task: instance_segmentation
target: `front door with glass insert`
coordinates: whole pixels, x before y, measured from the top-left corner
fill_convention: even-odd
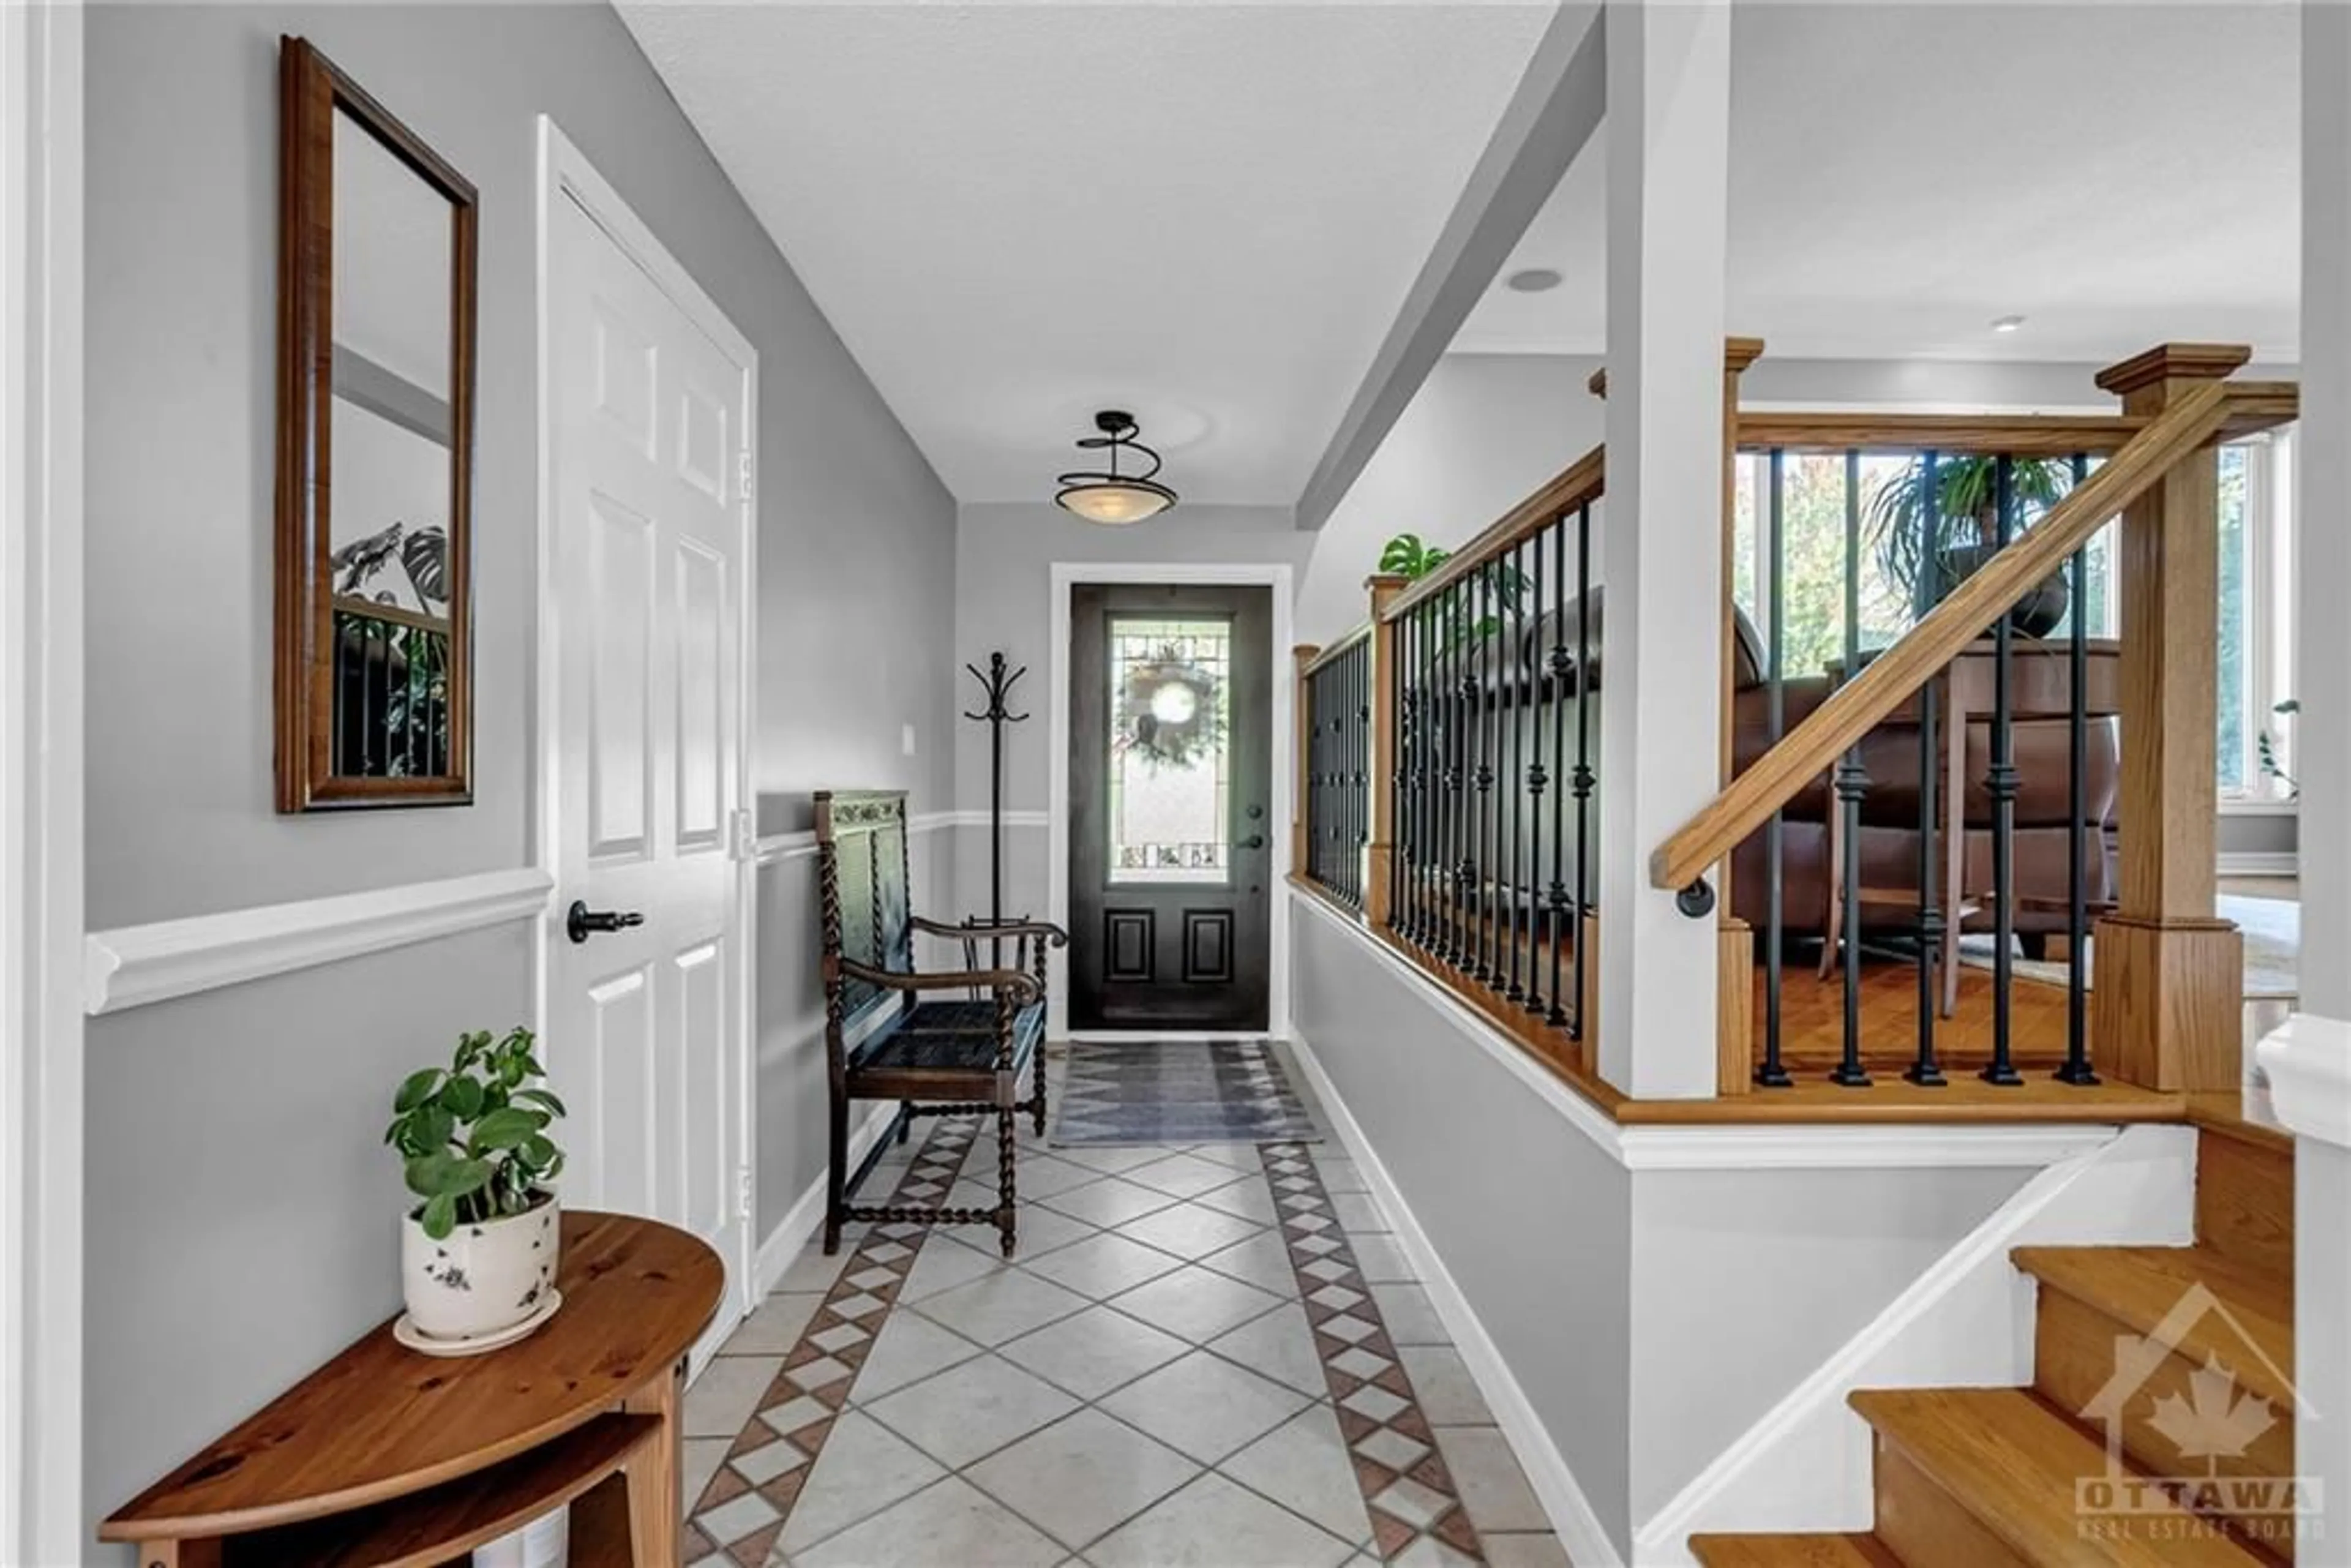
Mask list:
[[[1079,585],[1071,591],[1071,1025],[1077,1029],[1262,1030],[1267,1026],[1270,915],[1271,600],[1270,588]]]

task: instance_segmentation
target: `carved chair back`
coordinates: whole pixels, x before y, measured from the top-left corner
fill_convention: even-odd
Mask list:
[[[833,1071],[841,1072],[847,1041],[875,1017],[913,1005],[914,998],[848,977],[841,968],[842,958],[874,968],[904,973],[914,970],[906,801],[904,791],[823,791],[814,797],[819,860],[823,981],[827,995],[828,1050]]]

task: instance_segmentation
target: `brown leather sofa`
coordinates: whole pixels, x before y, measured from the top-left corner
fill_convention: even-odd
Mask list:
[[[2065,718],[2018,718],[2011,728],[2018,777],[2013,862],[2017,898],[2013,925],[2030,949],[2067,924],[2069,737]],[[1897,715],[1871,730],[1859,749],[1870,784],[1861,807],[1861,881],[1873,891],[1916,890],[1918,884],[1918,733],[1915,719]],[[1782,812],[1782,923],[1788,936],[1825,936],[1831,911],[1833,781],[1826,772],[1809,779]],[[1502,708],[1529,756],[1540,704],[1543,764],[1551,768],[1556,735],[1567,737],[1560,754],[1573,768],[1575,712],[1584,686],[1572,668],[1558,679],[1541,674],[1555,641],[1549,613],[1529,617],[1522,649],[1531,678],[1488,678],[1486,698]],[[2085,814],[2096,830],[2084,837],[2085,890],[2092,904],[2116,897],[2115,819],[2120,764],[2118,721],[2102,716],[2088,723]],[[1991,928],[1991,804],[1984,781],[1990,767],[1990,724],[1979,717],[1969,724],[1965,772],[1965,883],[1977,909],[1963,924],[1970,930]],[[1769,749],[1769,704],[1761,640],[1742,613],[1733,663],[1734,759],[1742,771]],[[1734,852],[1732,911],[1761,932],[1765,928],[1769,890],[1765,834],[1760,830]],[[1782,685],[1783,734],[1820,705],[1833,688],[1828,674],[1789,673]],[[1547,863],[1552,858],[1553,803],[1549,793],[1537,802],[1520,796],[1520,843],[1526,842],[1540,811]],[[1593,695],[1605,690],[1598,658],[1605,589],[1590,591]],[[1597,786],[1591,839],[1599,842],[1597,803],[1608,776],[1600,759],[1601,725],[1596,711],[1588,727]],[[1864,916],[1895,930],[1909,926],[1916,916],[1886,904],[1872,904]],[[1559,645],[1575,652],[1577,609],[1570,605]],[[1575,883],[1573,826],[1561,864],[1571,891]],[[1540,906],[1540,886],[1521,891],[1520,900]],[[1531,868],[1520,874],[1521,883],[1538,880]]]

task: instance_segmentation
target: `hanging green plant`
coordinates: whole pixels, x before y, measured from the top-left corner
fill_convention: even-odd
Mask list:
[[[1189,768],[1223,737],[1222,691],[1217,676],[1187,656],[1174,643],[1161,646],[1153,656],[1132,666],[1125,680],[1121,719],[1127,747],[1155,768]]]

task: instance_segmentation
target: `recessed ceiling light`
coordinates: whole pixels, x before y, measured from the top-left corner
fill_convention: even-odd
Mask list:
[[[1526,268],[1509,275],[1505,281],[1508,287],[1517,292],[1534,293],[1547,291],[1559,286],[1562,280],[1562,273],[1551,268]]]
[[[1990,324],[1991,331],[2001,333],[2012,333],[2020,329],[2024,324],[2026,319],[2020,315],[2009,315],[1993,319]]]

